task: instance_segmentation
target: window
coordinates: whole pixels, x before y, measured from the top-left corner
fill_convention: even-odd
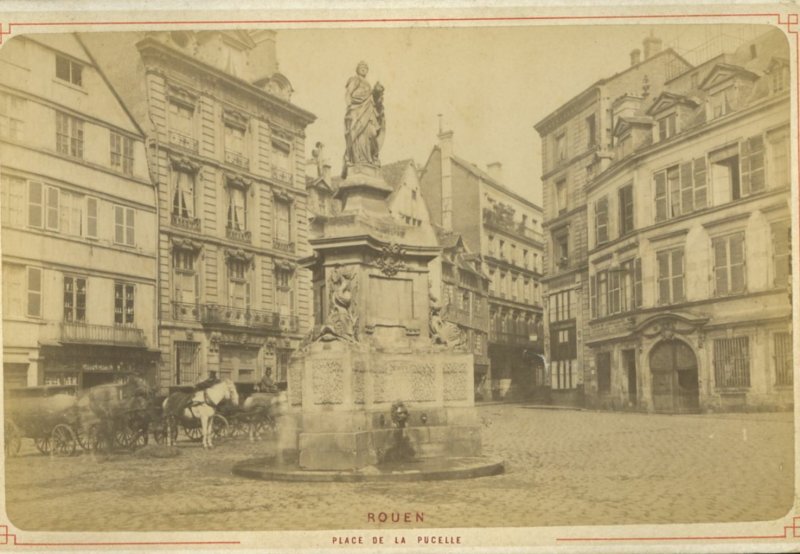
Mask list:
[[[642,287],[641,264],[639,257],[624,261],[618,268],[600,271],[590,278],[590,313],[593,318],[606,316],[629,311],[641,307],[642,301]]]
[[[788,128],[784,128],[767,133],[767,138],[769,153],[768,165],[769,173],[769,187],[773,188],[789,186],[789,151]]]
[[[566,134],[563,132],[555,137],[555,153],[556,157],[555,159],[556,163],[562,161],[566,160],[567,156],[566,141]]]
[[[83,216],[84,196],[65,191],[59,191],[59,223],[58,227],[61,233],[76,236],[82,236],[83,232]]]
[[[292,239],[291,226],[291,205],[289,202],[278,199],[276,199],[274,203],[275,215],[275,238],[282,243],[286,244],[290,243]]]
[[[110,161],[111,167],[128,175],[132,175],[133,171],[133,141],[131,138],[112,132],[110,134]]]
[[[114,242],[118,244],[123,244],[129,246],[135,246],[134,223],[134,209],[120,206],[114,206],[115,222],[115,227]]]
[[[568,234],[568,229],[563,229],[553,233],[554,257],[554,262],[557,267],[566,267],[569,259]]]
[[[501,239],[500,241],[499,239],[499,257],[504,259],[505,257],[505,241]]]
[[[193,218],[195,213],[194,174],[176,169],[173,172],[173,190],[172,215],[185,218]]]
[[[276,303],[279,313],[284,314],[291,314],[293,310],[292,279],[292,271],[284,269],[276,269],[275,273],[276,291]]]
[[[78,158],[83,158],[83,148],[84,136],[83,121],[79,119],[60,112],[56,112],[56,149],[58,153]]]
[[[98,227],[98,207],[99,199],[88,197],[86,199],[87,222],[86,227],[86,236],[92,238],[97,238],[98,234],[97,225]]]
[[[604,197],[595,202],[595,228],[596,244],[601,244],[608,241],[608,199]]]
[[[16,177],[3,175],[0,181],[0,202],[2,209],[2,224],[12,226],[25,226],[25,207],[26,185],[25,180]]]
[[[781,66],[773,68],[769,71],[771,88],[773,94],[788,90],[789,74],[788,66]]]
[[[229,293],[229,305],[237,309],[249,310],[251,305],[251,287],[248,279],[249,269],[249,263],[245,261],[231,259],[228,263]]]
[[[135,285],[128,283],[115,283],[114,294],[114,320],[116,325],[130,325],[134,323],[135,303]]]
[[[246,190],[238,186],[233,186],[229,185],[227,189],[228,195],[228,200],[227,223],[228,228],[239,231],[243,231],[247,229]]]
[[[730,96],[730,88],[711,95],[709,98],[711,116],[712,120],[723,116],[730,112],[731,108],[729,94]]]
[[[596,121],[595,114],[592,114],[586,118],[587,147],[590,148],[596,145],[597,140],[596,133]]]
[[[557,181],[555,185],[556,193],[556,202],[557,212],[559,216],[567,211],[567,194],[566,179],[562,179]]]
[[[549,295],[550,321],[552,322],[569,320],[573,318],[571,302],[572,300],[572,296],[571,291],[563,291]]]
[[[611,353],[607,352],[596,353],[597,382],[598,386],[598,392],[610,392],[611,388]]]
[[[174,301],[181,304],[196,304],[199,299],[199,289],[198,276],[195,267],[195,260],[196,254],[193,250],[175,249],[173,253],[174,293]]]
[[[56,55],[56,77],[77,86],[82,86],[82,72],[83,66],[78,63],[61,56]]]
[[[619,204],[619,232],[620,236],[624,236],[634,230],[634,216],[633,193],[633,188],[632,184],[629,184],[618,190]]]
[[[27,315],[31,317],[42,317],[42,270],[39,268],[27,267]]]
[[[225,131],[224,144],[226,152],[233,152],[241,154],[244,152],[245,129],[240,127],[226,124],[225,126]]]
[[[776,222],[771,224],[771,237],[773,268],[773,286],[782,288],[791,286],[791,282],[790,278],[791,270],[790,250],[791,246],[791,226],[789,221]]]
[[[26,100],[15,96],[0,92],[0,137],[13,140],[22,140],[24,132],[24,124],[26,104]]]
[[[764,139],[762,135],[757,135],[742,141],[741,146],[741,178],[742,194],[746,195],[764,190],[765,186],[765,169],[764,158],[765,150]]]
[[[682,247],[675,249],[663,251],[657,253],[658,281],[658,303],[666,305],[681,302],[685,300],[684,286],[684,252]]]
[[[621,296],[622,286],[621,271],[610,271],[608,274],[608,297],[607,306],[609,315],[619,313],[622,308]]]
[[[40,183],[36,182],[29,182],[28,187],[28,225],[32,227],[42,228],[44,224],[43,211],[44,213],[44,191],[45,187]]]
[[[775,384],[779,386],[793,385],[793,362],[791,333],[781,332],[773,335],[774,350],[773,356],[775,371]]]
[[[527,269],[529,269],[530,260],[529,256],[529,252],[527,249],[523,249],[523,255],[522,253],[523,259],[523,267]]]
[[[288,180],[292,171],[291,162],[291,143],[274,137],[271,142],[273,155],[273,165],[279,172],[273,176],[283,180]]]
[[[709,161],[711,174],[710,176],[713,189],[712,196],[717,205],[741,198],[739,155],[739,148],[738,144],[734,144],[715,151],[709,154]]]
[[[551,363],[551,387],[559,390],[575,388],[577,384],[575,379],[573,363],[576,360],[570,359],[565,360],[556,360]]]
[[[655,217],[656,222],[662,221],[705,208],[707,204],[706,164],[705,158],[698,158],[694,160],[673,166],[654,174],[656,212]]]
[[[64,321],[71,322],[85,322],[86,318],[86,279],[68,276],[64,276],[63,282],[64,286]]]
[[[659,141],[662,141],[673,136],[677,133],[677,114],[673,113],[658,120]]]
[[[3,293],[3,317],[21,317],[27,315],[26,304],[25,300],[26,296],[26,267],[21,265],[3,263],[2,287]]]
[[[169,125],[172,130],[189,137],[194,136],[194,107],[182,102],[169,101]]]
[[[175,353],[175,383],[179,385],[182,384],[193,384],[197,382],[200,377],[200,363],[199,344],[193,342],[177,341],[174,343]]]
[[[716,295],[724,295],[740,293],[745,291],[745,282],[744,233],[740,232],[728,236],[713,238],[712,247],[714,259],[714,269],[715,289]]]
[[[34,186],[30,187],[35,190],[34,196],[41,198],[41,193],[36,191],[44,190],[45,201],[44,206],[44,217],[45,229],[58,231],[59,217],[59,189],[52,187],[42,187],[42,185],[37,183],[38,187]],[[35,199],[31,203],[31,210],[37,209],[40,205]],[[40,221],[39,226],[41,226],[42,216],[30,214],[34,216],[30,219]]]
[[[714,358],[715,384],[718,389],[750,387],[750,378],[749,337],[736,337],[725,339],[714,339]]]

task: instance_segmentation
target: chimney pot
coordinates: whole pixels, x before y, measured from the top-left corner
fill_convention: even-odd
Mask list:
[[[649,59],[660,52],[662,48],[662,40],[652,35],[647,37],[643,40],[644,58],[645,60]]]

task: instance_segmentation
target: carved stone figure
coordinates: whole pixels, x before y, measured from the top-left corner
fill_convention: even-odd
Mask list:
[[[455,324],[443,320],[442,313],[443,308],[438,298],[431,288],[429,290],[430,318],[429,322],[431,338],[433,343],[455,348],[462,347],[465,341],[463,332]]]
[[[362,61],[357,66],[356,75],[350,78],[346,85],[346,100],[347,106],[345,118],[345,132],[346,148],[342,177],[346,179],[348,166],[363,164],[375,166],[380,166],[379,153],[385,134],[385,120],[383,102],[384,87],[377,82],[374,89],[366,79],[368,71],[368,65]]]
[[[357,341],[357,325],[358,317],[355,302],[355,296],[357,284],[355,271],[351,268],[337,268],[332,269],[329,279],[330,301],[327,320],[320,333],[320,340],[336,340]]]

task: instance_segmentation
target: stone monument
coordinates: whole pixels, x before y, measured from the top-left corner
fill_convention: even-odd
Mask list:
[[[346,143],[342,183],[336,193],[343,205],[341,214],[315,218],[312,233],[313,255],[300,263],[312,272],[316,323],[312,334],[292,358],[288,372],[287,405],[279,424],[284,430],[279,446],[279,460],[296,460],[296,473],[353,472],[381,472],[380,468],[422,460],[477,459],[482,443],[474,407],[473,356],[460,348],[459,333],[441,320],[439,303],[430,291],[428,263],[441,252],[431,226],[410,226],[392,219],[385,199],[393,191],[381,177],[379,153],[386,130],[382,86],[371,87],[366,78],[368,67],[361,61],[354,76],[347,82]],[[236,473],[263,478],[283,478],[267,471],[244,468]],[[490,470],[465,476],[502,472],[502,464],[483,464]]]

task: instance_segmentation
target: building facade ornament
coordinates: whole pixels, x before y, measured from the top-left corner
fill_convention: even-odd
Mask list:
[[[376,260],[376,264],[383,274],[392,277],[398,273],[398,271],[405,269],[406,265],[403,259],[405,251],[399,244],[393,243],[382,248],[381,253]]]

